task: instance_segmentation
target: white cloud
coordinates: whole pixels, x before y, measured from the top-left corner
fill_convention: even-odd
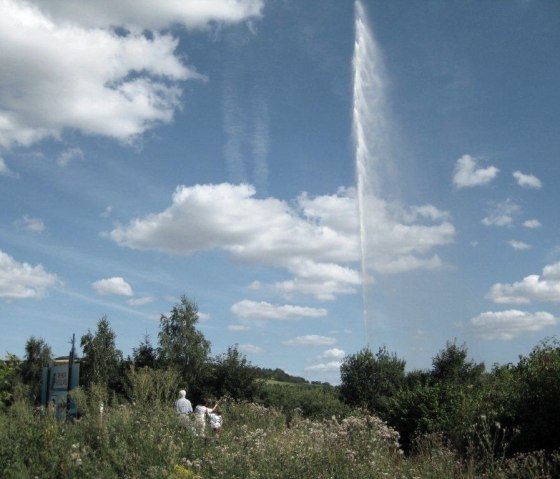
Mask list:
[[[513,176],[519,185],[520,186],[526,188],[540,189],[542,186],[542,182],[535,176],[531,174],[524,174],[519,171],[514,171]]]
[[[121,277],[113,277],[111,278],[98,280],[92,284],[93,289],[100,295],[112,295],[133,296],[133,291],[130,285]]]
[[[56,275],[46,272],[42,265],[33,266],[27,263],[20,263],[14,260],[12,257],[0,250],[0,297],[10,299],[38,298],[43,297],[48,289],[60,283]]]
[[[457,160],[453,180],[454,185],[458,188],[473,187],[488,184],[497,176],[499,169],[493,166],[485,168],[477,168],[477,160],[469,155],[464,155]]]
[[[228,331],[237,332],[241,332],[250,331],[251,329],[249,326],[245,325],[238,324],[234,324],[232,325],[228,325],[227,327]]]
[[[507,284],[497,283],[493,285],[486,297],[497,303],[522,304],[527,304],[533,301],[546,302],[560,302],[560,261],[551,265],[547,265],[540,276],[535,274],[527,276],[520,281],[512,284]]]
[[[27,146],[46,137],[59,139],[64,130],[68,128],[92,135],[103,135],[123,141],[131,141],[156,124],[170,122],[176,109],[180,106],[180,82],[192,78],[201,78],[194,70],[189,69],[175,53],[178,41],[170,35],[156,33],[146,37],[140,30],[120,35],[109,29],[87,29],[75,23],[58,22],[55,15],[46,15],[36,5],[16,0],[1,0],[0,5],[0,65],[0,84],[2,91],[0,98],[0,146],[7,148],[17,144]],[[84,11],[92,2],[63,2],[68,5],[73,4],[81,13],[81,20],[89,17]]]
[[[46,228],[44,222],[40,219],[31,217],[25,214],[22,218],[16,221],[16,226],[22,229],[36,234],[44,232]]]
[[[58,165],[63,167],[68,165],[71,161],[78,160],[82,160],[84,157],[83,151],[79,148],[68,148],[60,153],[56,161]]]
[[[117,25],[133,28],[157,30],[176,25],[181,25],[188,28],[203,28],[212,22],[235,23],[260,15],[263,5],[263,0],[214,0],[210,1],[190,0],[153,2],[152,0],[92,0],[85,2],[70,2],[66,0],[43,0],[35,2],[45,11],[63,20],[87,27],[102,28],[108,28]]]
[[[523,224],[524,227],[528,228],[533,229],[541,227],[541,223],[536,219],[532,219],[530,220],[526,220]]]
[[[151,296],[147,296],[139,298],[134,298],[127,301],[128,304],[132,306],[142,306],[148,304],[149,304],[155,301],[155,298]]]
[[[318,356],[318,359],[323,359],[340,360],[344,358],[345,354],[344,350],[337,348],[333,348],[326,350]]]
[[[486,226],[499,226],[497,227],[512,226],[514,219],[514,215],[520,212],[520,207],[509,198],[499,203],[491,203],[490,206],[492,210],[489,215],[484,218],[481,223]]]
[[[207,321],[211,319],[211,315],[208,313],[200,312],[199,310],[198,315],[198,317],[199,321],[204,322],[202,321]]]
[[[156,250],[174,254],[191,254],[198,250],[221,249],[229,252],[235,261],[287,268],[294,278],[274,285],[286,294],[310,294],[320,299],[333,299],[335,295],[355,293],[362,280],[355,268],[360,260],[359,231],[355,193],[353,189],[340,188],[336,194],[310,198],[305,194],[301,194],[294,205],[274,198],[256,199],[255,189],[248,184],[234,185],[226,183],[217,185],[179,186],[174,193],[171,206],[162,212],[131,221],[128,225],[117,227],[106,235],[122,246],[138,249]],[[435,270],[443,264],[437,255],[427,256],[434,247],[450,243],[456,230],[448,221],[435,225],[405,224],[404,219],[410,220],[411,213],[377,200],[368,211],[375,220],[375,230],[368,232],[368,258],[374,271],[392,273],[422,268]],[[446,217],[444,213],[428,205],[413,211],[414,218]]]
[[[508,310],[499,312],[485,312],[470,320],[470,324],[474,332],[483,339],[488,340],[510,340],[527,332],[534,331],[540,331],[546,327],[555,325],[559,323],[560,319],[547,312],[540,312],[532,313],[516,310]]]
[[[262,353],[266,351],[264,348],[251,344],[242,344],[238,346],[239,351],[245,353]]]
[[[531,245],[528,244],[521,241],[511,240],[507,242],[512,248],[518,251],[521,251],[526,250],[531,248]]]
[[[243,300],[231,306],[231,312],[236,316],[246,319],[268,319],[287,320],[307,318],[313,318],[322,317],[326,315],[328,311],[322,308],[315,308],[292,305],[274,305],[263,301],[259,302],[248,300]]]
[[[303,336],[299,336],[290,340],[284,341],[283,344],[291,346],[316,346],[333,345],[337,342],[335,338],[318,335],[305,335]]]
[[[326,363],[321,363],[305,367],[304,369],[305,371],[324,372],[338,371],[342,363],[341,361],[330,361]]]
[[[17,176],[17,175],[11,171],[7,165],[6,164],[3,158],[0,157],[0,176],[18,177]]]

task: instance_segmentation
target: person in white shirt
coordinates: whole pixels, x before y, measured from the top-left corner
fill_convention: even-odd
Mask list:
[[[205,399],[203,405],[197,405],[194,410],[195,424],[198,435],[205,436],[206,416],[213,412],[217,407],[218,403],[212,408],[208,408],[208,403]]]
[[[176,402],[176,411],[179,417],[179,422],[180,420],[181,425],[186,426],[188,423],[189,415],[192,414],[193,410],[191,402],[186,398],[186,391],[182,389],[179,393],[179,398]]]

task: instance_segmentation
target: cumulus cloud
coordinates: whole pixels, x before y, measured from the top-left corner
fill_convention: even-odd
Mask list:
[[[308,318],[314,318],[326,316],[328,310],[321,308],[315,308],[292,305],[274,305],[263,301],[259,302],[248,300],[244,300],[234,304],[231,308],[231,312],[236,316],[246,319],[265,319],[288,320]]]
[[[507,242],[512,248],[518,251],[521,251],[526,250],[531,248],[531,245],[528,244],[521,241],[511,240]]]
[[[514,216],[520,211],[520,207],[509,198],[499,203],[491,203],[490,206],[492,210],[481,222],[484,226],[499,226],[497,227],[511,226],[514,221]]]
[[[131,221],[128,225],[118,226],[106,235],[120,245],[136,249],[156,250],[174,254],[191,254],[198,250],[221,249],[229,252],[234,260],[238,262],[283,267],[294,275],[293,279],[276,283],[275,287],[287,295],[296,293],[313,295],[320,299],[332,299],[338,294],[353,294],[362,281],[361,276],[355,269],[360,258],[360,243],[355,190],[341,187],[334,195],[324,195],[313,198],[301,194],[293,204],[273,198],[256,199],[254,187],[246,184],[234,185],[225,183],[217,185],[179,186],[174,193],[171,206],[164,211]],[[368,258],[374,271],[392,273],[421,268],[436,269],[443,264],[437,255],[429,255],[432,248],[452,242],[455,231],[453,225],[446,221],[438,224],[408,224],[412,219],[445,218],[445,213],[429,206],[409,212],[395,206],[390,207],[382,201],[376,201],[368,211],[374,220],[375,230],[369,231],[367,249],[373,253]]]
[[[34,266],[27,263],[20,263],[6,253],[0,250],[0,298],[13,299],[40,298],[44,296],[49,288],[53,287],[60,283],[56,275],[46,272],[41,264]]]
[[[290,340],[284,341],[283,344],[291,346],[317,346],[334,345],[337,339],[330,337],[318,335],[305,335],[303,336],[299,336]]]
[[[35,218],[25,215],[22,218],[16,221],[16,226],[19,228],[36,234],[44,232],[46,228],[44,222],[39,218]]]
[[[93,289],[100,295],[112,295],[133,296],[133,291],[130,285],[121,277],[111,277],[113,278],[102,279],[97,281],[92,284]]]
[[[262,0],[221,0],[202,2],[194,0],[179,2],[154,2],[147,0],[93,0],[89,2],[71,2],[59,0],[28,2],[17,0],[1,0],[0,5],[0,62],[2,66],[0,73],[0,146],[8,148],[14,145],[29,145],[47,137],[59,139],[66,129],[78,130],[85,134],[106,136],[127,142],[132,141],[152,126],[172,121],[174,113],[180,107],[181,81],[203,77],[192,68],[187,67],[175,51],[179,40],[168,33],[162,34],[157,31],[171,26],[202,27],[211,22],[237,22],[261,14]],[[59,156],[58,163],[64,165],[81,154],[77,149],[68,149]],[[115,27],[126,27],[117,33]]]
[[[174,25],[181,25],[187,28],[204,28],[211,22],[235,23],[260,15],[263,5],[263,0],[214,0],[210,1],[190,0],[154,2],[150,0],[92,0],[85,2],[69,2],[65,0],[43,0],[36,3],[49,14],[68,22],[77,23],[85,27],[108,28],[119,25],[131,28],[158,30]]]
[[[458,188],[473,187],[488,184],[496,177],[500,170],[492,165],[486,168],[477,168],[477,160],[473,157],[469,155],[464,155],[457,160],[453,180],[453,184]]]
[[[510,340],[525,333],[533,331],[540,331],[546,327],[555,325],[559,323],[560,319],[547,312],[541,312],[531,313],[518,310],[508,310],[499,312],[485,312],[470,320],[470,325],[473,331],[481,338],[485,340]]]
[[[492,286],[486,297],[497,303],[522,304],[527,304],[534,301],[543,302],[560,302],[560,262],[558,262],[544,267],[541,275],[528,275],[520,281],[510,284],[497,283]]]
[[[344,350],[337,348],[332,348],[327,350],[326,350],[318,356],[319,361],[320,360],[325,360],[323,359],[330,360],[340,360],[344,358],[345,354]]]
[[[245,353],[262,353],[266,351],[265,349],[256,345],[250,344],[242,344],[238,346],[239,351]]]
[[[542,182],[535,176],[531,174],[524,174],[519,171],[514,171],[513,176],[519,185],[520,186],[525,188],[540,189],[542,186]]]

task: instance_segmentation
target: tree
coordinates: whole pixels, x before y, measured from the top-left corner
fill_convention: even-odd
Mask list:
[[[432,362],[433,367],[432,372],[432,377],[437,380],[458,385],[479,384],[485,370],[484,363],[476,363],[472,360],[467,361],[468,350],[464,344],[459,346],[454,342],[447,342],[445,348],[436,355]]]
[[[11,404],[14,399],[14,390],[16,386],[21,379],[20,372],[21,374],[21,360],[15,355],[7,352],[5,360],[0,360],[0,409]]]
[[[120,368],[122,361],[122,352],[116,348],[115,342],[116,334],[111,328],[107,317],[103,316],[98,322],[95,334],[92,334],[88,329],[88,333],[81,337],[81,345],[83,353],[82,368],[82,372],[83,384],[88,385],[95,384],[115,390],[123,389],[121,384],[122,380],[119,376]]]
[[[403,386],[405,378],[405,361],[397,358],[396,354],[390,354],[384,345],[378,351],[375,356],[370,349],[366,348],[353,355],[349,355],[344,359],[340,369],[341,375],[341,382],[340,391],[342,399],[349,405],[363,407],[384,417],[387,412],[387,401],[392,396]]]
[[[198,309],[195,303],[189,300],[183,295],[180,299],[180,303],[174,306],[169,316],[161,315],[160,322],[158,357],[161,364],[165,367],[174,367],[178,369],[183,380],[195,395],[200,393],[204,379],[207,374],[205,368],[208,364],[208,357],[210,350],[210,343],[196,327],[199,318]]]
[[[212,365],[212,381],[214,388],[214,393],[219,397],[228,395],[235,399],[252,400],[257,392],[257,386],[256,379],[257,373],[245,356],[239,352],[237,345],[229,347],[226,353],[220,355],[215,358]]]
[[[21,366],[21,374],[23,383],[29,386],[30,395],[32,402],[38,402],[40,399],[41,383],[43,368],[48,366],[52,360],[52,351],[49,345],[41,338],[36,338],[32,335],[27,341],[25,347],[25,355],[24,360]]]
[[[143,340],[137,348],[133,348],[133,363],[136,368],[141,368],[146,367],[155,368],[157,363],[157,350],[152,345],[148,335],[146,334]]]

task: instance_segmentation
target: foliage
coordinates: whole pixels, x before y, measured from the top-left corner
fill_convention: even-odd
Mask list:
[[[180,372],[181,377],[186,383],[194,396],[200,396],[205,381],[207,377],[207,363],[210,350],[210,343],[196,327],[199,318],[196,304],[182,296],[179,304],[174,306],[169,316],[162,315],[160,319],[160,331],[158,336],[159,342],[158,353],[159,359],[163,367],[175,366]]]
[[[21,362],[17,356],[13,354],[7,353],[5,360],[0,360],[0,408],[4,407],[12,403],[14,396],[14,390],[17,383],[20,379]]]
[[[137,348],[133,348],[133,363],[136,368],[141,368],[145,367],[154,368],[157,366],[157,350],[152,344],[150,340],[148,335],[145,335],[144,339]]]
[[[197,437],[192,429],[183,427],[177,419],[171,404],[160,404],[150,408],[127,405],[106,408],[103,413],[93,407],[76,422],[57,421],[49,410],[39,411],[24,402],[18,402],[0,414],[0,476],[7,479],[38,477],[44,479],[97,477],[110,478],[197,478],[201,479],[298,478],[377,479],[390,477],[401,478],[466,479],[483,478],[556,478],[560,463],[558,454],[546,455],[542,453],[524,454],[495,465],[492,470],[481,470],[462,460],[440,435],[432,434],[419,438],[411,455],[404,455],[398,445],[398,434],[377,417],[361,413],[341,419],[322,420],[296,419],[287,427],[284,415],[277,410],[251,403],[223,400],[224,428],[220,436]],[[99,399],[82,390],[78,402],[95,404]]]
[[[387,401],[403,386],[405,379],[405,361],[397,358],[396,354],[390,354],[385,347],[381,347],[375,355],[368,347],[353,355],[349,355],[344,359],[340,369],[341,377],[340,393],[344,401],[351,406],[363,407],[384,417],[388,411]]]
[[[446,347],[435,356],[432,363],[433,367],[431,375],[435,380],[451,384],[466,385],[468,384],[473,385],[478,383],[481,379],[485,369],[484,363],[478,364],[471,360],[467,361],[468,350],[465,345],[457,346],[455,342],[447,342]]]
[[[83,352],[83,356],[81,368],[81,380],[82,384],[88,386],[94,383],[113,389],[122,389],[118,383],[120,378],[119,371],[122,361],[122,352],[116,348],[115,341],[116,336],[114,332],[111,328],[107,317],[103,316],[98,322],[95,334],[89,332],[81,337],[81,345]]]
[[[288,422],[300,416],[304,418],[315,419],[329,419],[335,417],[343,418],[351,415],[353,410],[347,405],[340,400],[338,389],[336,387],[328,385],[317,385],[293,383],[277,383],[263,382],[259,392],[259,401],[267,407],[272,407],[281,411],[285,414]]]
[[[180,374],[176,369],[158,370],[147,367],[139,368],[132,366],[127,373],[127,395],[135,404],[148,407],[156,407],[165,404],[169,404],[176,395],[177,391],[177,386],[180,382]]]
[[[516,370],[516,383],[517,388],[516,401],[512,406],[516,413],[515,421],[520,429],[520,433],[515,444],[516,449],[524,452],[541,449],[551,451],[560,448],[560,416],[558,412],[558,406],[560,402],[560,341],[553,339],[547,339],[533,349],[528,357],[521,357]]]
[[[245,356],[239,352],[237,345],[229,347],[226,353],[218,356],[212,361],[211,370],[211,382],[213,395],[217,397],[228,396],[238,400],[251,400],[255,397],[258,387],[255,370]]]
[[[24,360],[21,365],[21,375],[23,383],[29,386],[30,390],[30,398],[32,402],[37,403],[40,401],[41,386],[42,374],[43,368],[48,366],[52,360],[52,352],[50,346],[41,338],[36,338],[32,335],[27,341],[25,347],[25,353]]]

